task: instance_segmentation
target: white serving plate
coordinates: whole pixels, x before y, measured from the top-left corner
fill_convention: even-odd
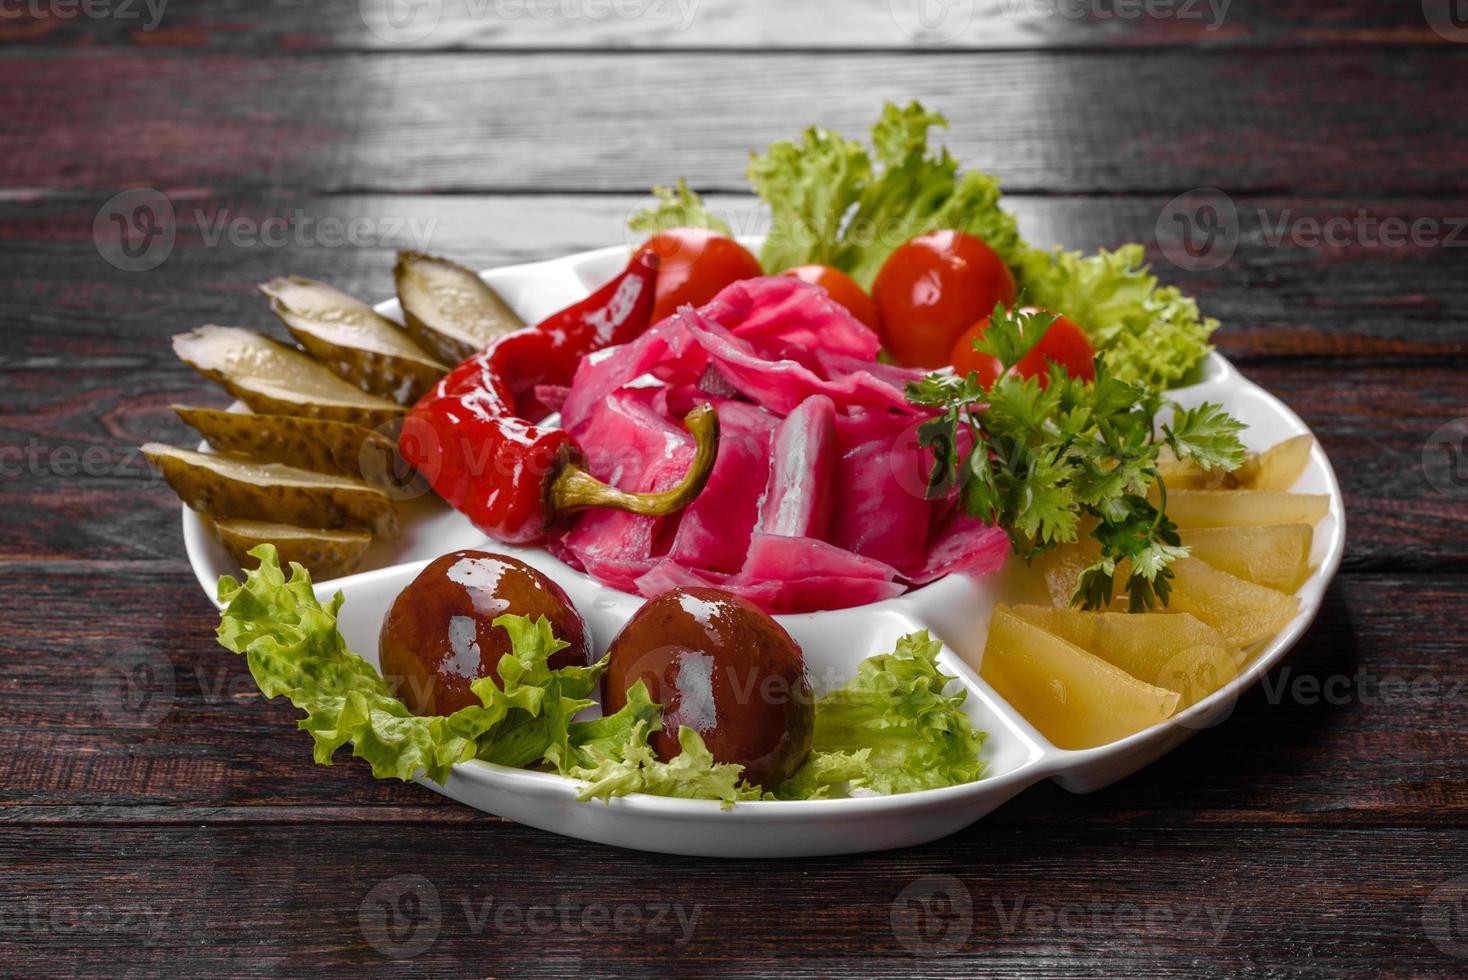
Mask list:
[[[1238,679],[1164,723],[1100,748],[1063,751],[1047,741],[977,675],[992,608],[1013,584],[1004,573],[984,581],[957,574],[895,599],[853,609],[776,617],[803,649],[818,694],[844,681],[865,656],[890,651],[898,636],[924,627],[945,643],[939,662],[968,691],[967,710],[977,728],[989,733],[982,754],[989,774],[973,784],[894,796],[795,802],[746,802],[724,811],[717,803],[635,795],[604,803],[575,801],[576,783],[561,777],[472,761],[457,766],[445,784],[419,781],[450,798],[489,813],[568,836],[642,850],[701,856],[759,858],[850,853],[915,845],[946,836],[982,817],[1027,787],[1048,777],[1074,793],[1098,790],[1143,768],[1199,731],[1226,719],[1240,694],[1283,657],[1312,623],[1342,559],[1346,531],[1342,495],[1329,461],[1317,444],[1295,491],[1330,494],[1330,511],[1315,531],[1311,576],[1300,589],[1301,613],[1254,656]],[[436,498],[426,497],[406,503],[400,540],[374,543],[361,573],[317,585],[323,599],[339,589],[346,597],[340,626],[351,648],[376,665],[379,624],[392,600],[428,562],[449,551],[478,548],[514,555],[561,583],[589,624],[599,657],[642,600],[598,583],[540,550],[509,547],[490,540]],[[584,296],[623,267],[628,250],[618,246],[482,274],[527,322],[535,322]],[[1202,382],[1171,393],[1183,406],[1215,401],[1249,425],[1243,440],[1253,450],[1310,430],[1286,405],[1241,375],[1223,356],[1212,354],[1204,366]],[[200,583],[212,598],[220,574],[241,574],[197,514],[183,509],[186,550]],[[377,308],[388,317],[401,317],[394,300]]]

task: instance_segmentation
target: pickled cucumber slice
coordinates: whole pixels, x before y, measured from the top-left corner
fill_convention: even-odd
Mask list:
[[[417,345],[405,331],[361,301],[327,285],[305,278],[292,276],[275,279],[259,287],[271,300],[272,309],[309,354],[339,377],[366,392],[411,406],[449,370]]]
[[[275,523],[230,519],[212,520],[214,534],[232,557],[248,570],[258,566],[258,560],[247,553],[261,543],[275,544],[282,565],[296,561],[304,566],[318,582],[350,574],[356,570],[373,539],[371,535],[362,531],[310,529]]]
[[[394,272],[396,287],[409,333],[420,346],[445,363],[457,364],[481,349],[497,336],[523,327],[524,323],[490,286],[472,271],[449,260],[416,252],[399,252]]]
[[[303,527],[365,530],[382,537],[396,537],[399,531],[397,509],[386,494],[360,480],[312,472],[279,463],[259,463],[240,456],[205,454],[150,442],[141,449],[186,505],[209,516],[285,523]]]
[[[374,429],[392,424],[406,414],[406,409],[394,402],[368,395],[341,379],[297,349],[242,328],[207,325],[173,337],[173,348],[178,357],[259,413],[320,418],[353,423]]]
[[[354,424],[329,420],[273,415],[259,415],[221,410],[172,406],[183,421],[198,431],[219,452],[235,454],[266,462],[277,462],[315,472],[360,478],[372,484],[393,474],[397,465],[396,449],[392,440],[378,433]]]

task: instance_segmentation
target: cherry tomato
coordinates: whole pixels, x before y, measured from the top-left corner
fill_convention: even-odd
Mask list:
[[[660,260],[655,303],[652,319],[656,324],[685,304],[701,307],[725,287],[734,282],[763,275],[763,270],[755,256],[734,240],[707,229],[697,228],[674,228],[659,233],[642,245],[641,249],[655,251]]]
[[[854,317],[875,332],[880,333],[880,324],[876,306],[864,290],[844,272],[827,265],[812,264],[800,266],[785,271],[780,275],[820,286],[826,290],[832,300],[847,310]]]
[[[915,237],[892,252],[875,278],[872,293],[880,320],[885,348],[903,365],[933,369],[947,364],[956,340],[969,326],[993,313],[996,303],[1011,307],[1016,299],[1016,284],[1009,269],[992,249],[975,237],[954,230],[939,230]]]
[[[1048,384],[1049,363],[1053,361],[1063,366],[1071,376],[1094,381],[1094,349],[1085,334],[1074,322],[1058,314],[1038,344],[1013,368],[1021,377],[1039,377],[1042,386]],[[950,358],[955,369],[961,374],[976,372],[981,383],[991,385],[998,377],[1000,366],[996,358],[973,350],[973,342],[982,337],[989,324],[987,318],[967,330],[954,345]],[[1038,312],[1029,307],[1026,312]]]

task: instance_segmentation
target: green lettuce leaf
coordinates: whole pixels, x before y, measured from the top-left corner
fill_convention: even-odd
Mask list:
[[[654,185],[652,192],[658,199],[658,203],[653,207],[640,212],[629,219],[628,226],[631,230],[650,237],[667,230],[680,227],[698,227],[707,228],[724,235],[732,235],[731,230],[727,224],[709,211],[698,194],[690,189],[685,180],[679,179],[674,189]]]
[[[872,162],[860,143],[816,126],[806,130],[800,142],[780,141],[772,144],[764,155],[752,155],[747,174],[757,193],[771,208],[771,226],[759,256],[765,271],[772,275],[801,264],[834,264],[847,212],[854,206],[872,176]]]
[[[1144,246],[1133,243],[1089,256],[1062,250],[1025,250],[1015,268],[1022,302],[1062,312],[1079,326],[1105,358],[1114,376],[1120,380],[1143,383],[1153,390],[1170,388],[1186,378],[1211,348],[1208,342],[1219,321],[1201,316],[1196,302],[1173,287],[1161,287],[1144,262]]]
[[[415,716],[371,665],[347,649],[336,622],[343,598],[339,592],[324,607],[315,597],[309,574],[296,563],[287,582],[274,547],[266,544],[250,551],[261,563],[241,584],[228,575],[220,579],[221,622],[216,634],[222,647],[244,655],[258,687],[268,697],[284,696],[307,715],[298,723],[315,741],[314,759],[329,766],[337,750],[350,742],[354,755],[370,763],[375,777],[409,780],[421,772],[442,783],[453,764],[477,757],[514,766],[538,762],[554,745],[566,745],[570,718],[591,701],[586,697],[598,682],[603,666],[549,670],[545,661],[565,645],[555,638],[544,617],[533,623],[523,617],[503,616],[494,622],[509,631],[514,649],[497,664],[505,689],[484,677],[471,686],[483,705],[467,707],[449,716]]]
[[[806,263],[829,264],[846,272],[867,289],[892,250],[917,234],[942,228],[960,229],[984,240],[1010,263],[1023,249],[1013,217],[999,208],[998,181],[978,172],[959,173],[959,165],[946,150],[929,151],[928,132],[934,126],[947,126],[947,119],[915,102],[904,108],[888,104],[870,133],[880,171],[861,143],[813,126],[799,142],[774,142],[765,154],[753,156],[748,173],[756,191],[771,209],[771,229],[761,254],[762,266],[771,274]]]
[[[961,708],[967,692],[943,693],[954,678],[939,671],[936,660],[941,644],[924,630],[900,638],[893,653],[863,660],[851,682],[817,700],[813,755],[792,778],[775,791],[778,798],[809,798],[836,782],[889,794],[955,785],[980,779],[985,766],[978,756],[986,735],[975,730]]]
[[[759,791],[741,782],[742,765],[716,763],[699,734],[686,726],[679,727],[680,754],[667,762],[659,761],[648,742],[649,733],[661,724],[658,706],[651,701],[644,683],[639,680],[628,692],[628,703],[615,714],[573,726],[570,751],[553,759],[562,774],[586,783],[578,794],[579,800],[608,799],[638,792],[678,798],[719,800],[726,808],[741,800],[759,799]]]

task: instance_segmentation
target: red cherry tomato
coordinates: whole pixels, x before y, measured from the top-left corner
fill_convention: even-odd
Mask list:
[[[1058,314],[1038,344],[1015,366],[1014,371],[1023,377],[1039,377],[1042,386],[1048,385],[1049,363],[1054,362],[1064,367],[1071,376],[1089,381],[1094,380],[1094,349],[1085,334],[1074,322]],[[1000,365],[996,358],[973,350],[973,342],[982,337],[989,324],[987,318],[966,331],[955,344],[951,352],[951,363],[960,374],[976,372],[981,383],[991,385],[998,377]],[[1026,312],[1036,312],[1030,307]]]
[[[763,270],[755,256],[734,240],[707,229],[697,228],[674,228],[659,233],[642,245],[642,250],[651,250],[659,256],[660,262],[652,320],[656,324],[685,304],[701,307],[725,287],[734,282],[763,275]]]
[[[826,290],[832,300],[843,307],[858,320],[874,331],[880,333],[880,322],[875,304],[863,289],[844,272],[827,265],[812,264],[800,266],[785,271],[780,275],[820,286]]]
[[[903,365],[933,369],[947,364],[956,340],[969,326],[993,313],[996,303],[1011,307],[1016,299],[1016,284],[1009,269],[992,249],[975,237],[954,230],[939,230],[915,237],[895,250],[882,266],[871,291],[879,314],[885,348]]]

